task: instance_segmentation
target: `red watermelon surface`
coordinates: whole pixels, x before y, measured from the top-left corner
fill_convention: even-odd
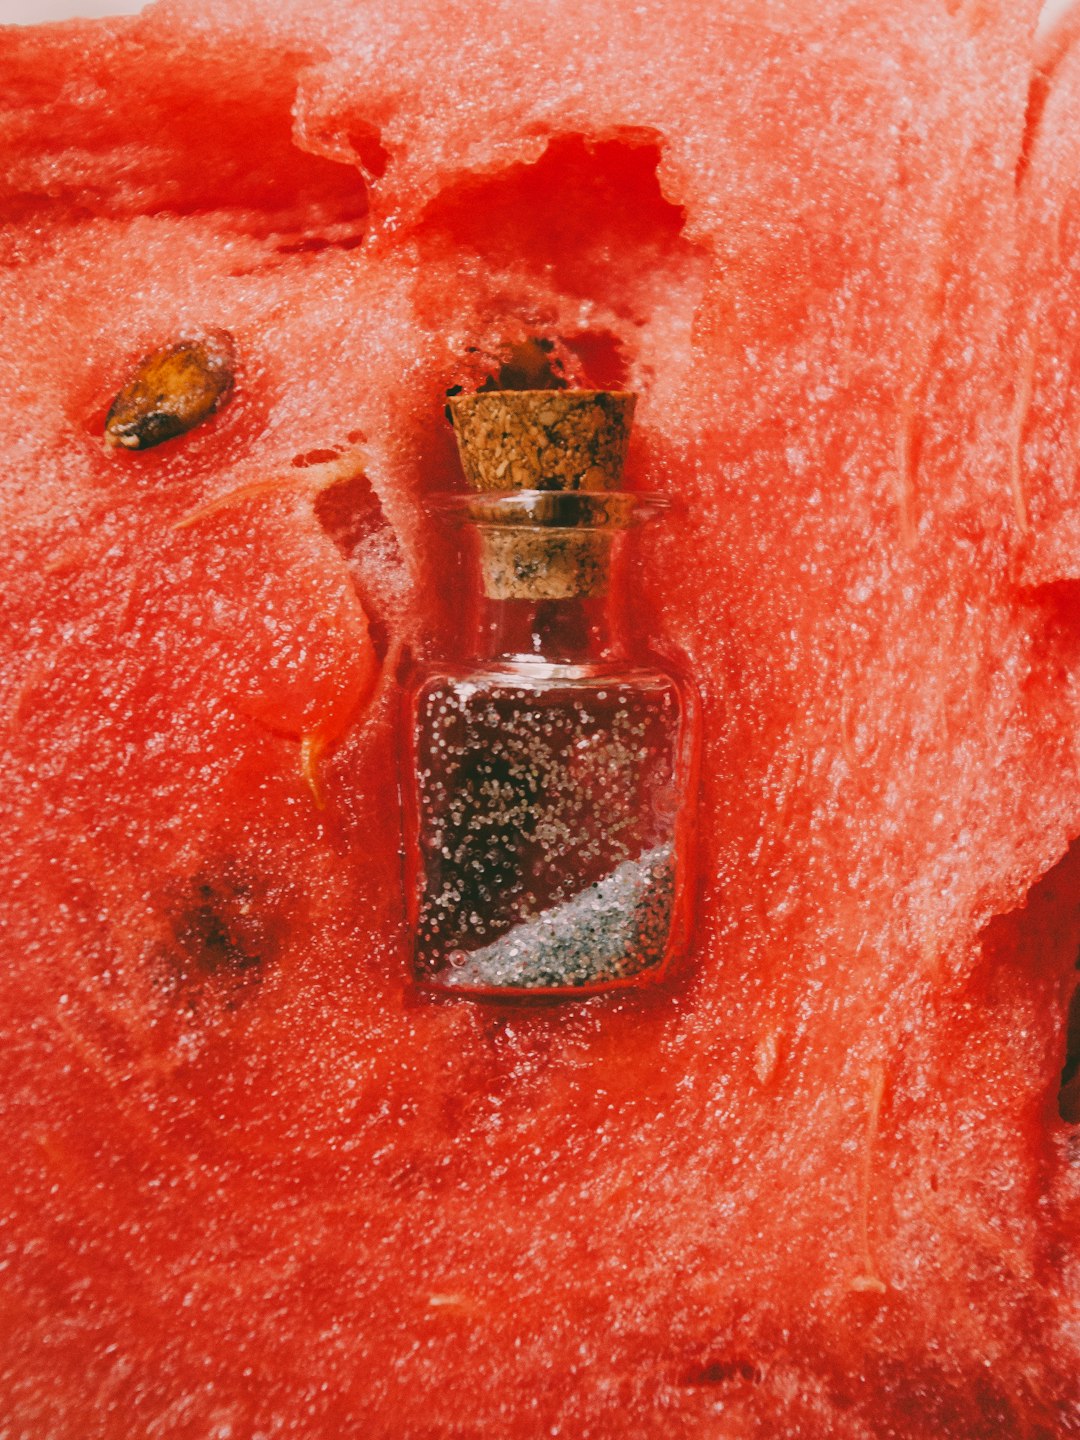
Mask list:
[[[1034,0],[748,0],[738,4],[299,0],[164,0],[136,19],[0,30],[0,482],[3,492],[0,918],[0,1436],[7,1440],[425,1440],[1064,1437],[1080,1433],[1080,1008],[1068,1033],[1080,930],[1080,602],[1080,45],[1068,30],[1037,52]],[[395,769],[402,674],[411,654],[454,644],[462,601],[449,549],[422,502],[458,482],[445,391],[514,382],[537,353],[572,384],[639,392],[631,479],[680,498],[679,520],[642,537],[625,596],[637,634],[685,660],[704,700],[696,940],[680,972],[661,988],[530,1009],[424,997],[409,982]],[[138,454],[103,445],[105,413],[142,357],[183,337],[231,334],[238,361],[230,400],[189,434]]]

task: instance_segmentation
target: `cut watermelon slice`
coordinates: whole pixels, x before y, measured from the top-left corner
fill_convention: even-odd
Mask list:
[[[13,1437],[344,1437],[1060,1436],[1080,1433],[1076,1142],[1057,1105],[1080,928],[1080,703],[1072,385],[1079,58],[1063,41],[1032,93],[1034,3],[837,0],[732,7],[640,5],[246,4],[158,5],[136,19],[4,32],[0,305],[5,588],[0,1135],[4,1142],[0,1410]],[[706,702],[698,938],[685,970],[657,992],[526,1010],[423,998],[411,989],[400,897],[395,715],[404,654],[454,632],[453,559],[424,520],[423,497],[454,478],[446,391],[506,382],[534,362],[574,383],[639,391],[636,479],[681,495],[687,520],[644,547],[628,595],[639,632],[686,659]],[[100,440],[107,408],[140,357],[185,335],[231,334],[239,365],[230,403],[194,431],[146,453],[118,454]]]

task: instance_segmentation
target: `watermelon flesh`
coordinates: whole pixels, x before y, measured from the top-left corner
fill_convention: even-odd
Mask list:
[[[2,448],[4,466],[2,979],[0,1412],[14,1437],[858,1436],[1051,1437],[1080,1433],[1080,1194],[1074,1089],[1059,1091],[1080,935],[1080,572],[1073,388],[1080,52],[1068,38],[1034,56],[1035,4],[837,1],[724,7],[347,4],[160,4],[135,19],[3,33]],[[399,687],[409,654],[457,642],[453,555],[421,501],[457,482],[444,393],[508,377],[537,338],[571,383],[640,392],[631,479],[680,496],[684,519],[643,539],[626,597],[637,632],[682,655],[704,698],[700,895],[693,953],[665,989],[529,1010],[423,998],[411,988],[402,914],[395,765]],[[183,335],[228,329],[241,357],[232,399],[199,430],[144,455],[108,452],[99,439],[107,407],[140,356]]]

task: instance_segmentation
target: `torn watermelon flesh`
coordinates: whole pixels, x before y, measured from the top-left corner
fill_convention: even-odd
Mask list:
[[[852,1435],[1056,1436],[1077,1431],[1075,1145],[1056,1108],[1077,945],[1080,696],[1066,369],[1073,352],[1060,278],[1073,265],[1075,161],[1050,126],[1080,93],[1074,65],[1058,64],[1017,192],[1035,7],[790,3],[729,18],[702,7],[489,7],[468,17],[415,0],[392,7],[156,7],[138,19],[5,35],[3,326],[5,820],[0,1134],[5,1138],[1,1411],[30,1436]],[[410,985],[401,910],[394,718],[402,648],[455,628],[447,556],[422,524],[420,498],[446,481],[452,441],[439,416],[448,387],[480,384],[533,337],[548,339],[571,381],[641,391],[636,477],[683,492],[692,520],[654,545],[633,576],[636,623],[686,655],[704,690],[703,875],[697,939],[684,974],[661,991],[523,1013],[420,999]],[[145,456],[106,455],[99,423],[134,357],[199,326],[229,329],[242,357],[233,399],[205,428]],[[1030,387],[1002,338],[1027,304],[1038,332]]]

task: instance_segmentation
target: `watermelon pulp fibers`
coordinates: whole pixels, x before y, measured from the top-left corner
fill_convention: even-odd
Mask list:
[[[921,0],[700,6],[345,4],[220,4],[2,34],[4,595],[2,876],[0,1433],[14,1437],[866,1436],[1049,1437],[1080,1433],[1077,1143],[1057,1099],[1080,928],[1080,660],[1074,313],[1080,250],[1080,51],[1064,38],[1034,67],[1034,4]],[[420,503],[456,475],[441,406],[447,388],[510,378],[537,338],[573,383],[640,391],[634,475],[682,496],[686,519],[643,545],[627,598],[640,630],[685,657],[704,696],[702,875],[696,946],[683,974],[661,992],[530,1011],[427,1000],[410,990],[401,915],[394,764],[398,679],[406,651],[455,632],[452,562]],[[104,451],[103,414],[138,357],[184,333],[230,331],[240,358],[233,399],[205,427],[145,455]]]

